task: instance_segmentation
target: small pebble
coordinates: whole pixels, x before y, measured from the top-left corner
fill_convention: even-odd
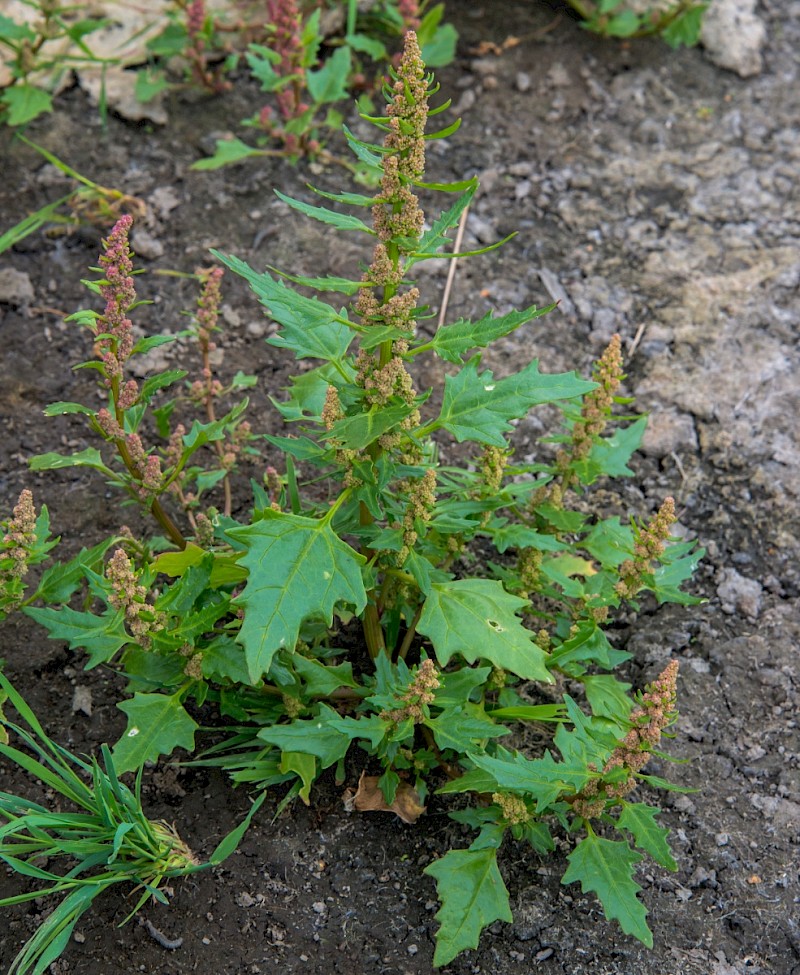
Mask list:
[[[525,72],[519,72],[516,76],[515,82],[518,91],[523,92],[527,92],[531,87],[532,83],[530,75]]]

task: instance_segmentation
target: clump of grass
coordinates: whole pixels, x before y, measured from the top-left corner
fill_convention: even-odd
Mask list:
[[[123,923],[133,917],[151,898],[164,903],[168,902],[161,883],[221,862],[236,848],[260,802],[254,804],[244,822],[223,840],[207,863],[201,863],[169,822],[149,820],[141,805],[141,767],[132,791],[117,777],[109,747],[102,745],[102,765],[94,758],[85,762],[51,740],[28,705],[4,676],[0,674],[0,756],[20,767],[76,811],[49,808],[27,798],[0,792],[0,858],[17,874],[40,882],[26,892],[0,899],[1,908],[51,895],[60,895],[62,899],[12,961],[7,975],[40,975],[63,952],[80,917],[106,889],[120,883],[128,884],[140,895]],[[12,703],[23,723],[19,725],[3,716],[2,704]],[[11,744],[11,734],[27,747],[25,752]],[[66,871],[56,872],[62,863]]]

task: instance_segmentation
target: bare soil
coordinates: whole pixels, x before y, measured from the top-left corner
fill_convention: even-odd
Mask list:
[[[483,188],[469,220],[466,244],[488,243],[515,229],[520,234],[499,251],[460,266],[449,318],[561,299],[560,310],[507,340],[488,362],[500,374],[537,355],[546,371],[587,369],[613,332],[620,331],[629,354],[627,390],[652,421],[633,479],[597,493],[597,503],[644,517],[669,493],[678,500],[682,529],[708,548],[695,588],[708,602],[692,609],[647,607],[620,620],[614,639],[634,654],[625,676],[641,686],[675,656],[681,661],[680,720],[669,750],[688,764],[650,766],[698,792],[660,797],[679,867],[676,875],[643,864],[638,878],[656,941],[651,952],[604,920],[596,900],[560,883],[569,844],[545,861],[509,844],[501,854],[516,921],[487,929],[478,950],[464,954],[446,970],[455,973],[586,975],[787,975],[800,973],[799,875],[798,602],[800,459],[797,431],[799,314],[800,19],[797,4],[770,2],[762,12],[770,32],[764,73],[746,82],[709,65],[699,50],[673,52],[656,41],[622,44],[594,39],[554,4],[505,0],[480,6],[450,2],[448,12],[461,33],[458,61],[438,76],[463,118],[462,131],[429,151],[429,177],[444,180],[480,174]],[[84,975],[283,972],[412,975],[432,971],[435,889],[421,869],[451,846],[470,842],[436,799],[414,828],[384,814],[348,815],[332,779],[315,788],[311,809],[299,803],[273,821],[266,807],[235,855],[220,868],[175,885],[170,907],[147,907],[147,920],[183,946],[169,952],[136,923],[117,928],[129,907],[121,894],[107,896],[85,919],[53,972]],[[334,191],[351,187],[346,173],[259,159],[209,175],[188,168],[262,101],[256,87],[244,77],[224,97],[175,96],[163,129],[111,117],[105,130],[81,89],[69,90],[28,135],[98,182],[140,196],[148,203],[150,242],[142,241],[140,293],[156,301],[137,315],[147,331],[178,330],[195,296],[189,282],[156,274],[208,264],[210,246],[299,273],[352,274],[366,250],[305,222],[272,195],[273,188],[307,199],[306,181]],[[84,336],[63,317],[93,301],[79,282],[97,259],[100,232],[85,228],[75,234],[35,233],[0,259],[29,278],[33,295],[5,295],[0,306],[0,510],[8,512],[22,486],[31,486],[70,551],[95,542],[132,516],[98,478],[80,470],[39,475],[27,472],[28,458],[41,451],[90,445],[78,421],[43,418],[42,407],[54,400],[94,400],[92,377],[69,367],[87,356]],[[4,672],[22,689],[55,739],[81,753],[115,740],[124,726],[122,681],[108,669],[84,673],[82,656],[51,640],[24,618],[3,625]],[[213,772],[165,766],[147,772],[146,801],[152,817],[172,820],[193,848],[207,854],[248,808],[247,795]],[[225,278],[226,332],[222,370],[257,373],[252,422],[267,431],[276,423],[268,401],[296,367],[262,341],[270,326],[241,282]],[[6,133],[0,151],[2,229],[68,191],[59,174]],[[52,904],[44,901],[2,911],[0,964],[7,966]],[[518,455],[532,455],[545,426],[537,413],[516,429]],[[433,262],[420,274],[424,297],[437,309],[447,269]],[[471,53],[480,41],[503,42],[510,33],[522,40],[499,57]],[[0,766],[0,790],[26,792],[35,786]],[[92,715],[72,709],[76,687],[91,691]],[[18,889],[18,879],[2,871],[0,897]]]

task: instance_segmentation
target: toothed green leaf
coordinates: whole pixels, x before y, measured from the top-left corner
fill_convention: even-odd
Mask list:
[[[667,841],[669,830],[657,825],[655,818],[661,810],[643,803],[634,803],[624,802],[623,810],[617,821],[617,828],[629,831],[633,836],[636,846],[646,852],[660,865],[671,871],[677,871],[677,865],[673,857]]]
[[[279,333],[268,340],[269,344],[292,350],[298,359],[311,357],[331,361],[339,361],[346,353],[354,333],[341,314],[331,306],[314,298],[308,298],[297,293],[266,272],[258,273],[237,257],[224,255],[216,251],[212,251],[215,257],[233,271],[246,279],[262,304],[268,309],[270,315],[281,327]]]
[[[245,616],[238,638],[244,649],[251,680],[256,682],[268,671],[275,653],[282,648],[293,650],[299,637],[300,626],[306,619],[321,619],[330,626],[336,604],[351,604],[358,613],[363,610],[367,599],[360,568],[365,559],[338,537],[327,522],[267,509],[263,519],[251,525],[229,529],[227,534],[247,549],[238,562],[250,572],[244,588],[236,603],[244,606]]]
[[[344,214],[333,211],[325,207],[316,207],[288,196],[275,188],[274,193],[292,208],[318,221],[341,230],[357,230],[374,235],[374,231],[359,218],[348,214]]]
[[[634,936],[648,947],[653,947],[653,936],[646,923],[647,910],[637,897],[640,887],[633,879],[635,866],[642,860],[642,856],[634,851],[623,841],[610,841],[591,834],[582,840],[569,856],[569,866],[562,879],[562,885],[580,881],[582,893],[594,892],[598,897],[608,920],[617,920],[624,933]]]
[[[424,873],[434,878],[437,883],[437,890],[442,906],[434,918],[441,923],[436,935],[434,962],[436,967],[445,965],[464,950],[477,947],[482,929],[497,920],[508,922],[513,921],[508,893],[497,865],[495,847],[451,851],[425,868]]]
[[[117,707],[128,715],[128,726],[113,750],[114,765],[118,773],[135,770],[148,761],[156,762],[161,755],[170,755],[175,748],[181,747],[190,752],[194,750],[194,734],[199,727],[186,711],[180,699],[180,694],[173,695],[136,693],[132,700],[120,702]]]
[[[579,378],[573,373],[545,375],[539,373],[537,360],[518,373],[497,381],[489,370],[478,374],[477,363],[473,358],[456,376],[446,376],[442,410],[433,428],[444,428],[460,442],[470,440],[500,447],[506,447],[504,435],[512,430],[511,419],[524,417],[533,406],[577,397],[595,388],[596,384]]]
[[[532,633],[524,627],[516,615],[529,602],[505,591],[501,583],[493,580],[466,579],[432,585],[417,627],[418,631],[431,639],[439,664],[443,667],[458,653],[470,664],[481,658],[522,678],[550,683],[553,679],[546,667],[544,651],[534,643]]]
[[[461,364],[464,360],[462,355],[472,349],[488,347],[495,340],[511,333],[524,324],[542,316],[553,309],[556,305],[551,305],[541,309],[532,306],[521,311],[514,311],[502,316],[494,316],[490,313],[477,321],[461,319],[451,324],[439,328],[434,337],[424,348],[432,348],[439,356],[447,361]]]

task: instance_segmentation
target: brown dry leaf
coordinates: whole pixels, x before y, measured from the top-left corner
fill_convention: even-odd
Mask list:
[[[485,40],[480,42],[474,47],[469,49],[469,53],[482,57],[488,54],[492,54],[499,57],[507,50],[512,48],[520,44],[522,39],[514,36],[510,35],[499,45],[492,41]]]
[[[413,824],[427,808],[421,804],[419,795],[415,789],[402,781],[398,786],[393,804],[387,804],[378,785],[379,777],[366,775],[362,773],[359,782],[357,791],[353,799],[353,807],[359,811],[381,811],[394,812],[404,823]]]

